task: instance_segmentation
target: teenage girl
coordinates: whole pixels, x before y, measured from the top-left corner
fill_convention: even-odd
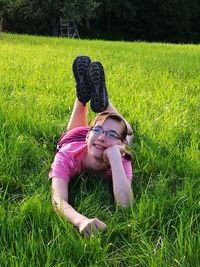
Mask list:
[[[118,205],[127,206],[133,201],[133,195],[131,185],[132,176],[131,155],[125,150],[125,144],[131,144],[133,137],[133,133],[132,129],[126,120],[121,116],[108,99],[108,95],[105,82],[105,76],[103,67],[100,62],[91,62],[90,58],[86,56],[78,56],[73,63],[73,71],[76,83],[76,93],[77,97],[75,101],[71,117],[67,127],[67,131],[62,135],[58,143],[56,154],[49,173],[49,178],[52,179],[52,198],[53,206],[56,212],[61,212],[66,218],[70,222],[80,230],[78,231],[86,236],[88,236],[99,230],[105,230],[106,224],[97,218],[89,218],[77,212],[68,202],[68,185],[71,179],[85,171],[88,171],[103,176],[108,176],[112,177],[113,192],[115,201]],[[87,102],[89,102],[92,110],[98,114],[91,126],[88,126],[87,117]]]

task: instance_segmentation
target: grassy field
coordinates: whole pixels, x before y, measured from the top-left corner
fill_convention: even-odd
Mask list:
[[[133,43],[78,40],[74,40],[5,34],[0,43],[0,219],[0,266],[99,266],[165,266],[198,267],[200,260],[200,215],[200,149],[199,145],[200,129],[200,46],[137,42]],[[133,187],[135,202],[132,207],[125,209],[114,206],[111,185],[88,175],[83,175],[73,180],[70,186],[70,203],[80,212],[89,217],[97,217],[105,222],[108,226],[107,230],[97,236],[86,239],[71,225],[52,211],[50,183],[47,178],[50,165],[53,159],[57,139],[64,130],[72,109],[75,95],[75,85],[71,67],[74,57],[87,54],[94,60],[99,60],[103,63],[106,73],[107,85],[111,101],[133,126],[136,139],[131,147],[134,171]],[[96,114],[89,112],[90,120]]]

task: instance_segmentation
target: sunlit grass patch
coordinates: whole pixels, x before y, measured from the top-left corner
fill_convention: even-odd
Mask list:
[[[136,43],[62,39],[21,35],[5,34],[5,38],[0,41],[0,152],[0,266],[180,266],[199,266],[199,250],[200,236],[199,232],[200,196],[199,176],[200,170],[199,132],[200,126],[199,112],[200,108],[200,76],[199,45],[179,45],[137,42]],[[89,239],[82,237],[74,227],[53,212],[51,205],[51,185],[47,177],[54,156],[56,143],[60,135],[64,131],[72,110],[75,93],[75,84],[72,72],[72,63],[75,56],[88,55],[94,60],[101,60],[105,69],[109,96],[111,101],[134,128],[135,139],[130,148],[133,155],[133,189],[136,200],[130,208],[123,209],[113,204],[112,184],[86,174],[74,179],[70,185],[70,201],[77,210],[85,215],[102,219],[107,225],[107,231]],[[91,120],[96,115],[90,112],[89,116]]]

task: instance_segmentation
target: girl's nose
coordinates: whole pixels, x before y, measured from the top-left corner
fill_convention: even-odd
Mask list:
[[[106,135],[104,131],[103,133],[98,136],[98,140],[103,141],[105,141]]]

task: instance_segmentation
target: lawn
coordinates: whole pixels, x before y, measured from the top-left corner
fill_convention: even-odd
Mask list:
[[[200,147],[199,143],[200,131],[200,46],[136,42],[113,42],[93,40],[78,40],[10,34],[6,33],[0,41],[0,204],[0,266],[53,266],[124,266],[164,266],[198,267],[200,260],[200,216]],[[75,84],[72,71],[72,62],[77,55],[89,55],[93,61],[100,60],[104,66],[110,100],[134,128],[135,138],[130,148],[133,155],[133,188],[135,200],[130,208],[117,207],[113,202],[111,183],[106,183],[97,177],[86,174],[74,178],[70,185],[70,202],[75,209],[89,217],[97,217],[109,226],[106,231],[88,239],[81,236],[77,230],[64,219],[53,212],[51,204],[51,185],[48,179],[48,172],[55,153],[56,142],[65,128],[71,113],[75,96]],[[89,116],[91,120],[96,115],[90,111]]]

